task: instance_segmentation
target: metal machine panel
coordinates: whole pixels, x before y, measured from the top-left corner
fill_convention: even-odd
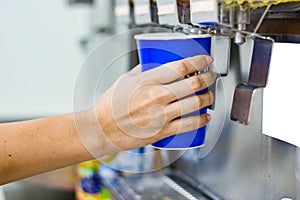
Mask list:
[[[263,92],[262,89],[255,91],[251,116],[251,121],[247,126],[231,121],[229,117],[226,117],[224,127],[220,138],[213,150],[205,157],[201,159],[197,158],[198,150],[188,150],[182,158],[173,163],[173,167],[196,180],[199,184],[201,183],[220,197],[226,199],[242,199],[246,200],[259,199],[280,199],[284,197],[289,197],[296,200],[297,184],[295,173],[296,171],[296,148],[293,146],[269,137],[262,135],[262,96]],[[242,76],[247,76],[247,70],[239,70],[240,66],[240,59],[243,59],[239,54],[237,46],[233,45],[231,55],[231,61],[229,73],[226,77],[222,77],[224,85],[225,91],[229,98],[225,101],[227,105],[226,116],[229,116],[231,104],[235,86],[242,81]],[[251,49],[251,44],[247,46]],[[223,99],[215,99],[217,101]]]

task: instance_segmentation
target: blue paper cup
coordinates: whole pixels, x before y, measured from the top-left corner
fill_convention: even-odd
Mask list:
[[[179,33],[151,33],[149,34],[144,34],[136,35],[135,38],[137,42],[138,51],[140,64],[143,72],[160,66],[166,63],[198,55],[210,55],[211,41],[211,35],[186,35]],[[152,144],[153,147],[174,150],[195,148],[200,147],[204,144],[206,132],[206,126],[192,131],[179,134],[166,138]],[[197,115],[202,114],[207,112],[206,108],[201,109],[201,110],[191,113],[185,116]],[[208,90],[206,89],[195,93],[200,94]]]

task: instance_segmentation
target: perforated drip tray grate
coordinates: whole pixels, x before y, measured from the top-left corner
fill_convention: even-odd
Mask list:
[[[141,200],[145,199],[150,200],[152,199],[155,200],[208,200],[212,199],[203,193],[198,189],[190,185],[184,181],[177,177],[173,175],[169,175],[159,172],[154,173],[143,174],[133,175],[129,175],[122,177],[118,177],[111,180],[105,180],[106,184],[108,188],[112,193],[116,199],[125,200]]]

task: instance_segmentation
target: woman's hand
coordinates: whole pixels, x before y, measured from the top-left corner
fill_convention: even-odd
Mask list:
[[[199,116],[191,116],[184,118],[179,117],[211,104],[214,98],[209,92],[199,95],[190,95],[205,88],[213,83],[216,77],[213,73],[209,72],[183,79],[187,75],[205,69],[211,64],[212,60],[209,56],[197,56],[188,59],[177,61],[143,73],[137,68],[122,76],[115,83],[99,100],[94,108],[90,110],[63,115],[26,121],[0,124],[0,185],[23,178],[44,172],[100,157],[119,150],[132,149],[146,145],[171,135],[196,129],[206,124],[211,119],[207,113]]]
[[[125,150],[137,148],[154,142],[172,135],[193,130],[203,126],[209,122],[210,118],[209,114],[204,114],[182,118],[179,117],[208,106],[213,103],[213,96],[209,91],[199,95],[195,95],[195,92],[202,90],[213,84],[216,78],[215,74],[211,72],[207,72],[184,79],[181,79],[188,75],[204,69],[210,66],[212,62],[212,57],[201,55],[169,63],[146,72],[140,73],[140,68],[138,67],[120,77],[104,94],[98,101],[95,107],[96,114],[99,126],[108,141],[114,146],[115,150]]]

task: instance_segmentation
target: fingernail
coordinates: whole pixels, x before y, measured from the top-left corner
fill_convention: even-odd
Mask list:
[[[209,122],[211,119],[211,115],[207,115],[206,117]]]
[[[206,63],[207,65],[211,65],[213,61],[213,58],[209,56],[206,56],[205,59],[206,59]]]

